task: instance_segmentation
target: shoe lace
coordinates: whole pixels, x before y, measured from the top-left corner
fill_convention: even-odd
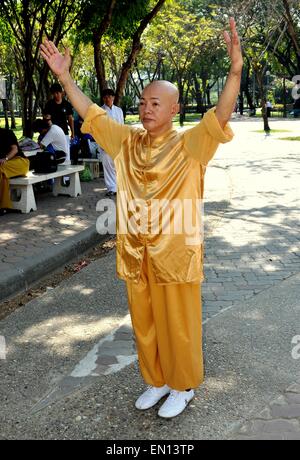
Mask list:
[[[147,391],[152,393],[155,394],[158,390],[158,388],[151,385],[148,385],[147,387]]]
[[[170,394],[168,399],[170,400],[174,400],[174,401],[178,398],[179,394],[181,393],[176,390],[172,390],[171,389]]]

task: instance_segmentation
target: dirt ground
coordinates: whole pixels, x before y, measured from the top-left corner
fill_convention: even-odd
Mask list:
[[[39,297],[44,294],[47,290],[52,289],[59,285],[63,280],[71,278],[75,274],[86,267],[92,262],[106,255],[109,251],[113,250],[116,244],[116,239],[110,239],[103,243],[101,243],[94,248],[83,255],[78,259],[63,267],[63,269],[55,272],[42,279],[40,282],[36,283],[26,291],[8,299],[0,303],[0,320],[2,320],[14,311],[23,306],[33,299]]]

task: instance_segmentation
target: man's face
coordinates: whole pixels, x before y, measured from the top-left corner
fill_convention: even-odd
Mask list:
[[[111,108],[114,102],[115,97],[111,95],[107,95],[103,97],[104,103],[104,104],[110,108]]]
[[[164,86],[156,84],[149,86],[144,90],[140,100],[139,113],[141,121],[144,127],[150,134],[159,135],[170,129],[172,125],[172,121],[178,110],[178,105],[174,96],[168,92]]]
[[[56,102],[60,103],[62,100],[62,92],[57,91],[53,93],[53,98],[55,101]]]
[[[51,126],[51,115],[49,114],[44,114],[43,117],[43,119],[47,122],[48,126]]]

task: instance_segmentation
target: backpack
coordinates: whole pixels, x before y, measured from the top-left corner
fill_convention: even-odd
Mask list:
[[[43,174],[52,173],[57,171],[57,164],[56,155],[53,153],[46,150],[42,152],[38,152],[35,158],[34,167],[34,172]]]

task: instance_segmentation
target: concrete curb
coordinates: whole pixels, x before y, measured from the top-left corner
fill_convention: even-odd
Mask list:
[[[5,278],[0,280],[0,302],[12,295],[27,289],[29,285],[35,282],[81,254],[107,238],[107,236],[99,234],[95,224],[87,229],[59,244],[48,248],[34,257],[25,259],[22,263],[22,267],[18,269],[12,269],[7,271]]]

